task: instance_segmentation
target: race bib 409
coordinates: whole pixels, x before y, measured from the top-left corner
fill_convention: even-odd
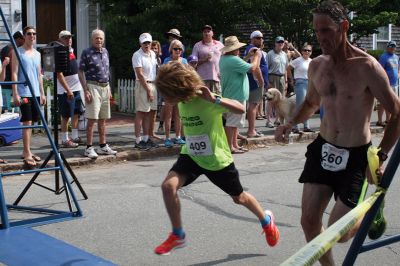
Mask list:
[[[212,148],[211,147],[211,143],[208,135],[197,135],[195,136],[186,136],[186,143],[189,155],[194,156],[208,156],[213,154]]]

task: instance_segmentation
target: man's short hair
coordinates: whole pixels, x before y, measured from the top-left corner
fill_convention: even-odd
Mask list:
[[[24,37],[23,38],[23,33],[20,31],[16,31],[13,35],[13,39],[15,40],[19,39],[23,39]]]
[[[25,35],[27,31],[32,29],[36,31],[35,27],[31,26],[27,26],[23,28],[23,35]]]
[[[343,7],[343,5],[337,1],[329,0],[324,0],[313,10],[313,14],[324,14],[329,16],[336,24],[340,24],[343,20],[348,20],[347,11],[347,9]]]

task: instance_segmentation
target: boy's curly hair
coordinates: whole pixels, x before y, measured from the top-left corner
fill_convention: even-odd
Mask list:
[[[156,87],[162,95],[168,98],[176,99],[180,102],[186,102],[196,96],[196,88],[201,85],[205,85],[202,80],[195,70],[191,67],[183,64],[179,62],[169,62],[168,64],[162,65],[159,69],[155,83]]]

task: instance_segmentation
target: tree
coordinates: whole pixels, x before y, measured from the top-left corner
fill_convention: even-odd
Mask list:
[[[269,0],[215,0],[211,1],[197,0],[186,1],[182,0],[92,0],[102,5],[102,19],[105,23],[107,34],[107,45],[110,49],[112,64],[118,77],[132,77],[133,73],[130,60],[133,52],[139,48],[138,37],[142,32],[150,32],[154,39],[165,42],[164,33],[173,28],[178,28],[181,32],[185,46],[190,50],[194,43],[201,39],[201,27],[205,24],[213,25],[215,36],[223,32],[224,36],[235,35],[240,36],[239,25],[256,25],[261,29],[269,32],[274,36],[281,35],[299,46],[305,42],[316,44],[316,40],[312,25],[312,11],[318,4],[320,0],[287,0],[283,1]],[[350,21],[352,25],[349,34],[354,33],[357,39],[375,32],[378,27],[391,23],[400,25],[400,1],[386,0],[342,0],[344,5],[355,14]]]

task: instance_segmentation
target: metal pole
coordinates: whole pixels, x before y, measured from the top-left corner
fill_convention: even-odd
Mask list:
[[[357,257],[365,240],[367,234],[371,224],[386,194],[381,194],[376,201],[371,209],[367,214],[363,220],[359,229],[351,245],[343,263],[344,266],[349,266],[354,264]],[[392,181],[397,169],[400,162],[400,141],[398,141],[393,152],[392,156],[390,157],[389,161],[382,178],[381,187],[384,189],[388,189]]]

